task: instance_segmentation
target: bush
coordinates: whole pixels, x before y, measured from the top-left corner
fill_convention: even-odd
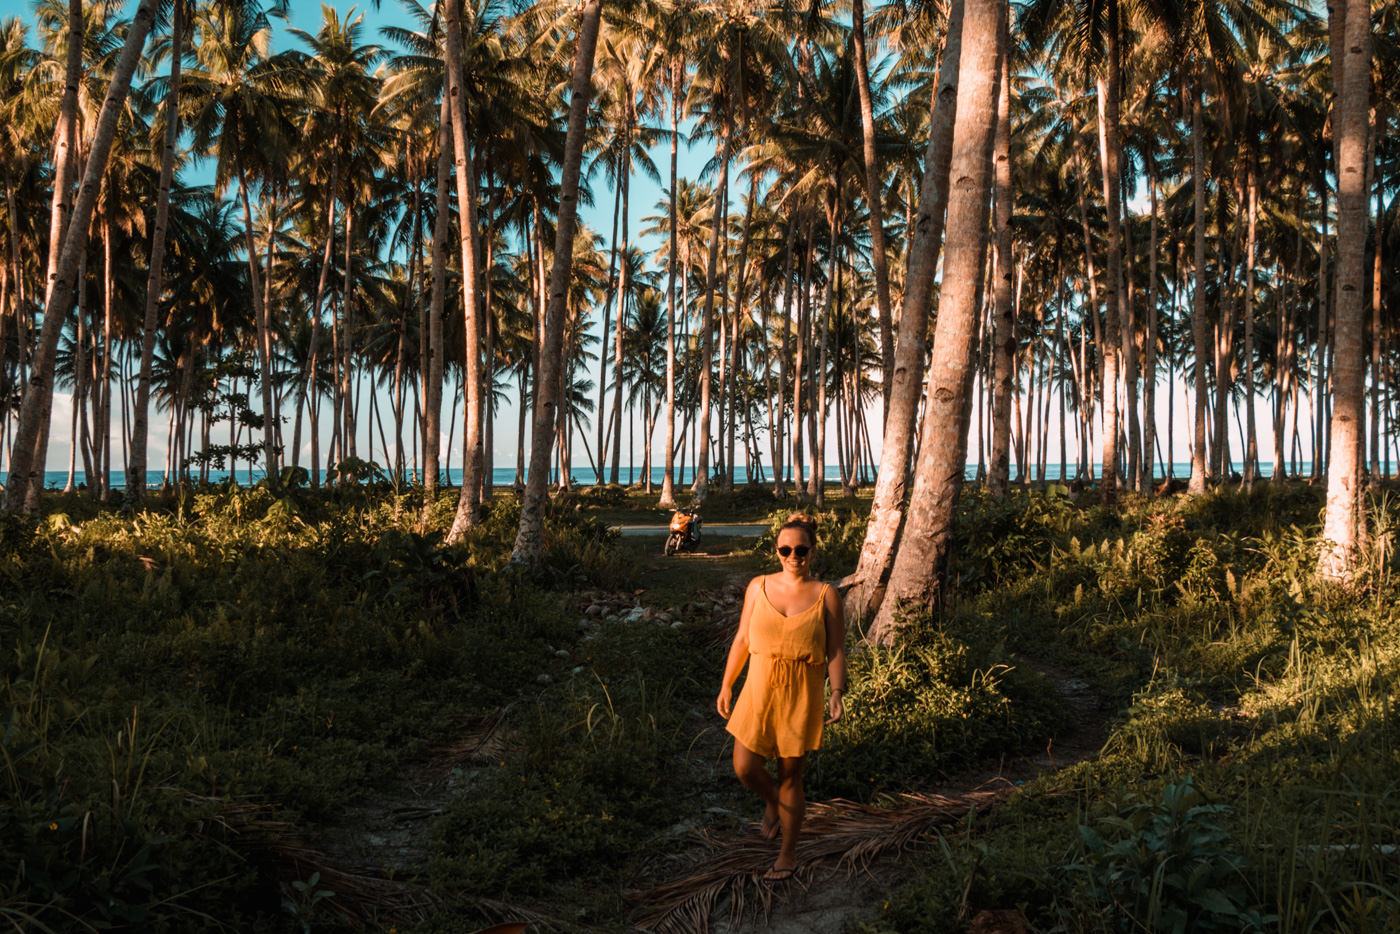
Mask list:
[[[1128,803],[1115,814],[1098,819],[1095,827],[1082,824],[1080,852],[1062,868],[1074,888],[1055,904],[1061,920],[1055,931],[1181,932],[1259,931],[1278,919],[1262,912],[1247,883],[1248,859],[1233,848],[1233,835],[1222,822],[1230,807],[1207,802],[1189,777],[1166,786],[1159,801]]]
[[[972,764],[984,757],[1016,753],[1046,736],[1064,714],[1052,688],[1037,674],[1014,666],[1006,654],[992,646],[976,647],[928,624],[915,624],[893,648],[866,647],[850,656],[849,691],[845,699],[845,717],[829,730],[827,746],[815,757],[809,772],[814,795],[866,799],[885,790],[910,790],[927,787],[939,777]]]

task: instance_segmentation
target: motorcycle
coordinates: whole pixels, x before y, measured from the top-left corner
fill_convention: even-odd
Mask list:
[[[691,550],[700,542],[702,521],[698,510],[693,508],[683,508],[674,512],[670,520],[669,531],[663,550],[666,556],[671,556],[682,550]]]

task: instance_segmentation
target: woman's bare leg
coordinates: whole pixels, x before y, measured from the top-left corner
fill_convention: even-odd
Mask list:
[[[743,785],[760,796],[765,806],[765,812],[762,824],[762,833],[766,839],[773,839],[777,835],[779,823],[780,809],[778,787],[764,767],[763,757],[749,749],[736,739],[734,744],[733,759],[734,770]]]
[[[772,871],[790,870],[796,867],[796,848],[801,826],[805,815],[805,792],[801,781],[805,757],[778,758],[778,776],[777,789],[779,804],[779,815],[782,831],[782,840],[779,854]]]

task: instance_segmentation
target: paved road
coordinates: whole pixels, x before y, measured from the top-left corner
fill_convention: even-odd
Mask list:
[[[706,524],[702,528],[702,541],[709,537],[732,536],[740,536],[759,537],[767,528],[766,524]],[[666,536],[670,527],[663,525],[623,525],[617,527],[623,536]]]

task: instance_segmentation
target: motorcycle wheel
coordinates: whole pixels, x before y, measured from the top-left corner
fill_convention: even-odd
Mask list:
[[[663,548],[663,554],[669,557],[676,553],[676,536],[672,535],[667,538]]]

